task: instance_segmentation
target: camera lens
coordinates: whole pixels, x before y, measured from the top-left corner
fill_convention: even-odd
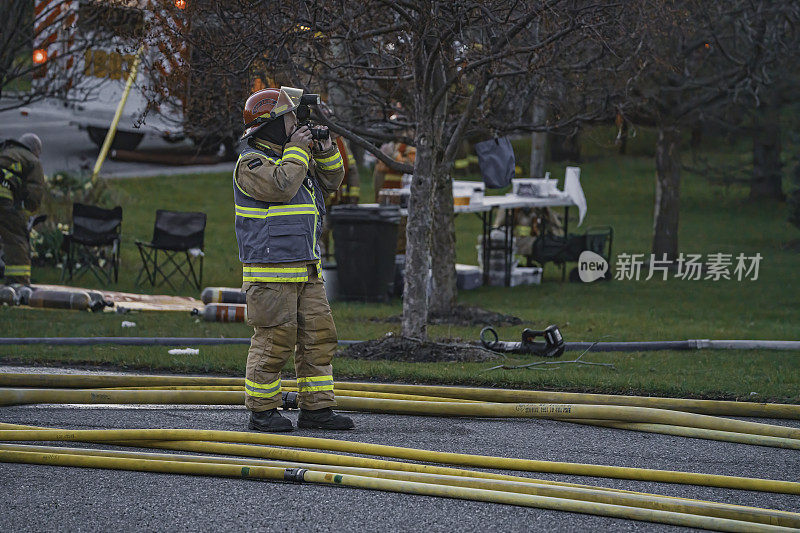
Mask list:
[[[329,138],[329,130],[326,128],[313,128],[312,131],[312,138],[316,140],[325,140]]]

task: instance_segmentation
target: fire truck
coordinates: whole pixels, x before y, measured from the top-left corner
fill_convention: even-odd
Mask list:
[[[121,97],[138,48],[143,45],[142,62],[119,123],[112,148],[134,150],[146,134],[158,136],[170,142],[177,142],[189,137],[202,151],[232,150],[241,127],[240,107],[252,85],[246,80],[205,76],[202,58],[193,57],[190,43],[192,35],[191,12],[193,0],[34,0],[34,26],[33,63],[38,66],[32,84],[49,83],[58,78],[63,88],[59,95],[44,102],[42,110],[52,117],[62,117],[88,134],[98,146],[102,144]]]

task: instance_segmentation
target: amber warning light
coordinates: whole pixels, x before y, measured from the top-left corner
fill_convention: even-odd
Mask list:
[[[44,49],[36,49],[33,53],[32,59],[34,64],[38,65],[44,63],[47,59],[47,51]]]
[[[183,10],[185,9],[187,4],[186,0],[175,0],[175,5],[179,10]]]

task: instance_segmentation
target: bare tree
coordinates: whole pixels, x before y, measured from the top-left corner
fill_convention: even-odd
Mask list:
[[[785,198],[783,191],[783,173],[781,159],[782,144],[781,123],[781,109],[790,103],[798,102],[797,86],[800,81],[800,58],[797,53],[800,42],[800,6],[795,1],[786,5],[778,14],[778,18],[763,22],[764,46],[770,50],[769,57],[762,69],[764,85],[763,90],[755,93],[752,104],[754,118],[751,131],[753,143],[753,164],[749,196],[751,200],[768,199],[781,200]]]
[[[737,29],[741,33],[739,46],[750,47],[758,46],[765,51],[756,65],[752,65],[758,75],[753,77],[754,86],[751,90],[738,92],[735,96],[705,110],[703,123],[693,126],[693,132],[712,132],[732,137],[750,136],[752,144],[752,161],[719,162],[694,152],[690,168],[716,182],[726,184],[736,183],[749,185],[749,200],[783,200],[783,165],[781,161],[783,138],[781,116],[786,106],[798,101],[796,87],[799,82],[800,59],[795,51],[800,45],[800,5],[792,1],[773,4],[758,24],[740,24]],[[756,36],[761,42],[752,42]]]
[[[77,2],[65,1],[42,2],[34,9],[34,2],[27,0],[7,0],[3,5],[3,14],[0,18],[0,99],[0,112],[24,106],[48,98],[55,97],[82,100],[88,95],[84,92],[79,93],[70,89],[87,78],[81,65],[83,55],[100,41],[100,35],[77,32],[72,29],[78,18]],[[103,16],[87,8],[81,15],[80,23],[90,28]]]
[[[531,163],[533,172],[544,175],[544,142],[549,131],[576,131],[582,122],[599,120],[611,113],[607,98],[597,98],[583,81],[587,66],[605,57],[606,75],[623,63],[614,52],[620,42],[629,40],[629,31],[617,22],[617,5],[597,6],[582,10],[562,3],[555,11],[544,11],[527,25],[517,37],[519,43],[539,44],[522,53],[515,47],[511,47],[503,58],[488,71],[487,83],[480,101],[465,130],[465,137],[475,140],[505,135],[531,133],[532,140]],[[454,161],[443,161],[441,180],[437,175],[434,217],[434,243],[436,252],[433,256],[433,294],[430,310],[438,315],[447,315],[454,307],[456,294],[454,229],[452,219],[452,186],[448,175]]]
[[[351,70],[347,77],[362,82],[359,89],[388,76],[410,96],[397,100],[409,117],[407,126],[413,128],[417,156],[411,188],[407,244],[403,334],[422,339],[426,334],[428,296],[426,282],[428,268],[433,270],[434,288],[431,304],[434,311],[444,313],[455,304],[455,268],[452,184],[450,174],[459,144],[467,134],[490,130],[489,123],[508,116],[504,111],[511,108],[517,131],[530,127],[530,121],[518,116],[531,105],[517,106],[520,98],[533,95],[531,81],[558,57],[559,45],[584,41],[610,18],[602,8],[575,8],[571,2],[523,2],[515,6],[500,5],[490,10],[478,3],[460,3],[428,1],[384,5],[391,16],[381,28],[396,27],[380,40],[385,53],[360,56],[360,68]],[[384,106],[390,105],[393,97],[380,90],[369,95]],[[361,115],[361,120],[367,120],[380,109]],[[527,85],[527,91],[515,92],[516,86]],[[504,126],[491,128],[496,132],[509,129]],[[362,45],[362,49],[374,50],[374,46]],[[350,40],[346,47],[353,43],[352,26]]]
[[[656,128],[656,186],[652,251],[659,258],[676,259],[678,252],[678,237],[681,169],[681,131],[706,120],[722,109],[739,106],[759,98],[764,86],[770,84],[765,68],[774,61],[777,50],[770,48],[788,17],[794,17],[797,7],[793,2],[752,1],[708,2],[700,0],[683,0],[672,2],[652,2],[647,5],[647,15],[652,23],[629,48],[627,53],[634,58],[620,94],[618,86],[614,88],[620,111],[631,122]]]
[[[527,59],[527,65],[536,64],[536,69],[528,68],[527,76],[509,76],[493,87],[492,94],[501,94],[509,107],[494,103],[488,116],[473,116],[468,135],[476,131],[508,133],[556,131],[566,138],[576,138],[581,123],[607,122],[620,117],[625,127],[628,120],[658,128],[655,164],[657,171],[653,239],[653,254],[673,258],[677,257],[681,162],[680,151],[681,131],[713,116],[721,117],[754,105],[763,119],[754,134],[754,173],[751,183],[751,196],[781,196],[780,139],[777,95],[791,92],[794,84],[776,79],[779,71],[793,72],[787,66],[795,63],[796,26],[800,6],[790,2],[736,2],[717,5],[700,1],[665,2],[645,2],[627,6],[615,23],[608,23],[609,10],[593,9],[594,20],[581,19],[583,26],[592,30],[589,38],[582,32],[573,32],[571,38],[561,38],[548,53]],[[436,221],[439,268],[434,257],[434,294],[442,294],[435,301],[439,311],[445,313],[455,293],[445,281],[456,273],[446,265],[450,260],[448,235],[452,232],[446,217]],[[528,28],[529,34],[552,31],[552,20],[540,19]],[[503,60],[508,73],[510,64],[521,70],[526,68],[513,53]],[[448,204],[437,195],[447,193],[446,187],[437,190],[436,209]],[[542,108],[552,109],[548,117],[543,116]],[[532,148],[532,162],[540,162]],[[507,95],[519,95],[519,101]]]
[[[273,3],[233,0],[225,3],[211,2],[198,6],[192,19],[215,20],[225,31],[203,40],[184,32],[195,54],[202,54],[218,76],[231,75],[319,90],[334,88],[335,118],[316,117],[396,170],[413,173],[407,230],[406,277],[403,328],[404,336],[425,338],[428,313],[427,274],[431,264],[431,245],[437,250],[432,261],[437,280],[433,302],[445,310],[455,303],[453,204],[450,171],[460,142],[469,132],[524,130],[531,120],[513,120],[514,127],[499,127],[498,113],[517,105],[514,116],[518,116],[520,99],[532,94],[515,92],[562,55],[568,41],[575,45],[588,39],[613,18],[610,13],[619,7],[591,6],[564,0],[483,3],[478,1],[453,2],[441,0],[381,1],[368,3],[293,1]],[[396,140],[414,145],[418,151],[413,169],[392,160],[378,150],[379,143]]]

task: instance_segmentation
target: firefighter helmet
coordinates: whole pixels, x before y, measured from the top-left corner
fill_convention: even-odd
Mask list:
[[[280,89],[270,88],[260,90],[255,92],[247,99],[243,113],[243,118],[245,129],[242,140],[254,134],[264,125],[296,109],[300,102],[304,90],[288,87],[281,87]]]
[[[42,141],[36,134],[32,133],[25,133],[20,137],[18,142],[28,148],[37,158],[40,157],[42,150]]]

